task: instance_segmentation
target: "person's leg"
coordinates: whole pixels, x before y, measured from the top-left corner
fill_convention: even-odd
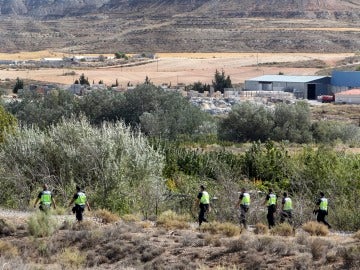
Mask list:
[[[271,214],[272,216],[270,208],[268,207],[267,219],[268,223],[268,227],[271,228]]]
[[[200,208],[199,215],[198,219],[199,225],[200,226],[204,220],[205,210],[202,204],[200,204]]]
[[[274,215],[275,211],[274,207],[270,207],[270,212],[269,210],[270,214],[269,225],[270,228],[275,226],[275,219]]]
[[[248,209],[245,207],[244,206],[240,206],[240,224],[244,224],[243,225],[245,229],[247,228],[246,219],[246,213]]]
[[[81,208],[83,207],[77,205],[76,208],[76,218],[78,221],[82,221],[83,219],[83,214],[84,208]]]
[[[320,223],[324,223],[324,220],[325,216],[323,212],[324,211],[319,210],[317,214],[317,221]]]
[[[284,222],[287,215],[285,211],[281,211],[280,216],[280,223],[283,223]]]

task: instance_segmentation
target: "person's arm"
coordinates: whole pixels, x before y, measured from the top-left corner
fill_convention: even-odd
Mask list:
[[[200,200],[202,196],[202,193],[200,192],[197,197],[194,203],[197,205],[201,204],[200,203]]]
[[[243,197],[243,195],[242,193],[239,197],[239,199],[235,207],[238,208],[239,208]]]
[[[69,207],[72,205],[77,198],[78,195],[76,193],[73,197],[73,198],[70,202],[68,206]]]

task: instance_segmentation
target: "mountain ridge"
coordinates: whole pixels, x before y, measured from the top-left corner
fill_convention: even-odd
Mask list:
[[[50,49],[72,53],[111,53],[115,51],[138,52],[295,52],[358,52],[360,47],[360,0],[220,0],[73,0],[0,0],[0,52],[30,51]]]
[[[310,13],[327,13],[334,16],[338,13],[343,13],[350,17],[356,16],[357,17],[360,11],[360,0],[351,1],[345,0],[319,0],[315,1],[309,0],[242,0],[181,0],[96,0],[84,0],[80,1],[70,0],[0,0],[0,15],[17,15],[35,17],[47,17],[51,16],[60,17],[75,16],[87,14],[120,12],[125,14],[128,12],[133,12],[152,13],[157,12],[163,15],[166,13],[170,16],[176,14],[186,12],[209,13],[232,14],[241,14],[244,16],[253,16],[257,14],[271,16],[272,13],[282,14],[294,13],[301,14],[304,18]]]

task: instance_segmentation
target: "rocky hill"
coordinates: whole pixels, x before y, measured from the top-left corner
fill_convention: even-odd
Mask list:
[[[360,46],[358,18],[360,17],[360,0],[292,0],[141,0],[85,0],[81,1],[69,0],[0,0],[0,47],[2,52],[9,52],[23,50],[59,49],[65,52],[88,52],[111,53],[117,50],[132,52],[157,52],[161,51],[182,52],[264,51],[299,52],[342,52],[357,51]]]
[[[56,16],[60,17],[73,16],[77,16],[83,14],[106,13],[120,12],[123,13],[142,11],[144,13],[150,13],[154,14],[159,13],[170,15],[187,12],[194,12],[202,14],[211,13],[217,13],[226,16],[252,16],[256,15],[267,16],[283,16],[287,17],[292,16],[307,16],[315,14],[322,16],[338,16],[340,13],[347,17],[358,16],[360,8],[360,1],[340,0],[295,0],[291,1],[285,0],[245,0],[241,1],[237,0],[139,0],[85,0],[81,1],[69,0],[0,0],[0,14],[5,15],[23,15],[41,17]]]

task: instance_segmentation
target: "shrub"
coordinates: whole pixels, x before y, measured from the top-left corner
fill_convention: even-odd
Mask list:
[[[124,214],[126,215],[122,215],[121,218],[123,221],[128,222],[140,222],[142,219],[140,214]]]
[[[351,246],[353,247],[346,248],[344,249],[340,252],[343,259],[344,269],[358,269],[358,267],[360,264],[360,247],[358,246]]]
[[[312,221],[305,223],[302,227],[302,229],[310,234],[310,235],[315,236],[325,236],[329,234],[329,230],[327,226],[323,224],[313,221]]]
[[[161,226],[161,227],[177,229],[186,229],[190,227],[189,221],[191,220],[190,216],[188,215],[179,215],[174,212],[170,210],[162,213],[160,215],[157,220],[157,225]]]
[[[8,258],[13,258],[17,256],[18,255],[18,251],[16,247],[14,246],[9,242],[7,242],[0,240],[0,252],[1,256]]]
[[[304,270],[311,269],[312,263],[312,259],[310,254],[308,253],[303,253],[296,257],[295,258],[293,262],[293,269],[300,270]]]
[[[330,245],[330,243],[323,239],[317,238],[313,240],[310,247],[311,249],[311,253],[312,255],[314,260],[317,260],[321,258],[326,255],[328,249]]]
[[[294,235],[294,231],[292,226],[288,223],[282,223],[278,225],[277,225],[270,230],[270,232],[272,235],[287,236],[292,236]]]
[[[355,239],[360,240],[360,230],[356,232],[353,236]]]
[[[78,269],[82,267],[80,266],[83,266],[85,262],[86,256],[83,254],[76,248],[70,247],[72,248],[67,248],[63,250],[63,252],[59,255],[58,259],[59,263],[63,266],[64,269]]]
[[[255,226],[254,233],[257,234],[267,234],[268,232],[268,227],[262,223],[257,223]]]
[[[96,229],[98,226],[99,225],[90,220],[84,220],[80,222],[76,222],[72,224],[72,230],[79,231],[80,231],[87,230],[85,231]]]
[[[42,212],[39,212],[35,215],[31,216],[27,222],[28,226],[29,233],[33,236],[38,237],[44,237],[52,235],[53,233],[57,228],[57,223],[55,219],[50,215]]]
[[[4,220],[2,219],[0,219],[0,236],[3,235],[8,236],[14,233],[16,229],[15,228],[12,224],[10,224]]]
[[[109,211],[105,209],[100,209],[93,212],[94,217],[96,218],[102,223],[108,224],[109,223],[113,223],[119,220],[121,218],[116,214],[112,213]]]
[[[231,253],[238,252],[244,250],[246,250],[247,246],[245,241],[244,240],[240,238],[241,239],[236,239],[231,241],[226,245],[227,247],[227,251]]]
[[[230,237],[238,235],[241,233],[241,229],[236,225],[232,223],[227,222],[223,223],[216,222],[212,222],[210,223],[206,223],[202,225],[200,229],[205,232],[208,232],[212,234],[222,234],[228,237]]]

